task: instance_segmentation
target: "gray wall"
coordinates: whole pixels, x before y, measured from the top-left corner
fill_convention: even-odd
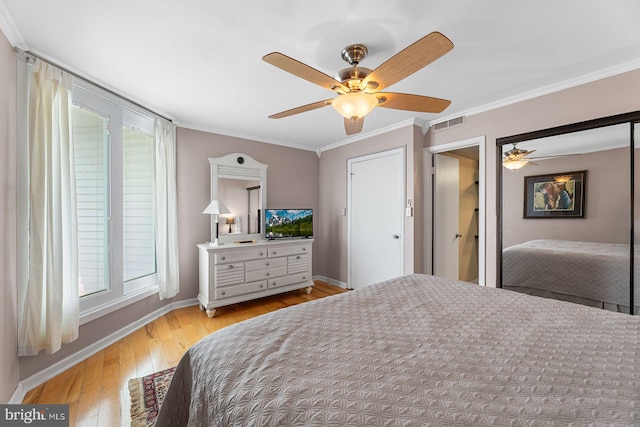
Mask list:
[[[322,253],[320,272],[323,276],[345,283],[348,281],[347,236],[347,217],[342,214],[347,207],[347,160],[354,158],[405,146],[407,159],[407,197],[414,200],[414,217],[405,218],[405,273],[421,272],[422,266],[422,184],[422,141],[423,137],[419,128],[410,125],[406,127],[322,152],[320,160],[320,230],[322,242],[320,246]]]
[[[486,282],[489,286],[495,286],[496,279],[497,253],[496,168],[502,165],[496,165],[496,138],[504,137],[547,128],[639,110],[640,110],[640,98],[637,94],[637,89],[640,85],[640,69],[574,87],[493,110],[473,115],[467,117],[465,124],[440,131],[429,131],[426,136],[425,146],[434,146],[484,135],[486,136],[486,205],[487,209],[486,248],[487,259]]]
[[[0,383],[0,402],[5,403],[11,398],[19,382],[19,373],[17,351],[17,322],[16,239],[17,213],[16,206],[17,197],[16,180],[16,92],[17,88],[16,73],[16,55],[4,35],[0,30],[0,221],[0,314],[1,318],[0,327]]]
[[[538,238],[609,243],[629,243],[629,163],[629,148],[619,148],[595,153],[538,161],[536,166],[527,166],[516,171],[504,171],[503,190],[504,203],[503,214],[503,248]],[[532,219],[523,219],[524,189],[524,176],[541,175],[582,170],[587,170],[585,193],[585,218],[568,219],[556,218]]]
[[[319,192],[318,177],[319,159],[315,152],[193,130],[180,127],[177,132],[177,185],[178,203],[181,299],[188,297],[195,298],[198,292],[198,265],[197,244],[210,241],[210,217],[201,213],[210,201],[210,166],[207,158],[219,157],[236,152],[247,154],[259,162],[267,164],[267,208],[312,208],[315,212],[319,212]],[[314,223],[314,232],[316,239],[313,249],[313,274],[320,274],[322,238],[320,234],[320,225],[315,214]]]

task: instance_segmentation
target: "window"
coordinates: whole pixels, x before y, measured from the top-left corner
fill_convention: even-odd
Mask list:
[[[78,223],[78,259],[80,306],[81,315],[98,311],[112,305],[116,305],[128,297],[149,291],[157,291],[156,240],[154,170],[154,117],[124,103],[114,96],[94,88],[83,82],[74,85],[73,95],[72,126],[76,180]]]

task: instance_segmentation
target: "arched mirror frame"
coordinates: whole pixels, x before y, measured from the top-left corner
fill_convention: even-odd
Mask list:
[[[518,143],[530,140],[538,139],[615,125],[629,123],[629,163],[630,169],[629,178],[630,197],[629,211],[629,237],[630,253],[629,282],[630,286],[629,299],[630,314],[640,314],[634,311],[635,244],[634,227],[634,221],[635,167],[635,126],[640,126],[640,111],[628,113],[555,127],[496,139],[497,148],[496,153],[497,187],[496,192],[497,196],[497,258],[497,281],[498,287],[503,287],[503,214],[503,177],[504,169],[502,165],[503,145]]]
[[[244,240],[264,240],[264,210],[266,206],[267,188],[267,171],[268,165],[259,162],[246,154],[238,153],[231,154],[217,158],[209,158],[210,166],[210,172],[211,200],[219,200],[219,179],[227,179],[242,180],[252,182],[259,181],[259,189],[254,186],[246,188],[253,191],[258,190],[259,192],[258,200],[260,201],[257,214],[259,223],[258,233],[234,233],[233,235],[219,234],[219,240],[221,244]],[[216,222],[212,214],[211,225],[212,235],[215,235]]]

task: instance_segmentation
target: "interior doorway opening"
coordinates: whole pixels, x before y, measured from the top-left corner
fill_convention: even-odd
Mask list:
[[[424,263],[426,272],[435,275],[485,285],[485,137],[478,137],[472,139],[426,148],[424,154],[425,186],[425,258]]]

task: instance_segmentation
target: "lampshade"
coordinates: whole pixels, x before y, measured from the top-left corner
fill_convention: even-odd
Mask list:
[[[221,201],[217,200],[212,200],[202,213],[205,214],[225,214],[230,213],[230,212],[226,206]]]
[[[554,180],[559,183],[565,183],[572,179],[572,175],[560,175],[558,176],[554,176]]]
[[[226,220],[226,224],[233,224],[235,223],[235,219],[233,218],[227,218]]]
[[[350,119],[354,121],[365,116],[375,108],[378,104],[378,99],[373,95],[363,92],[353,92],[340,95],[332,100],[331,104],[336,111],[345,118]]]
[[[503,162],[503,166],[511,170],[516,170],[521,168],[525,166],[528,162],[528,160],[522,159],[520,160],[504,160]]]

